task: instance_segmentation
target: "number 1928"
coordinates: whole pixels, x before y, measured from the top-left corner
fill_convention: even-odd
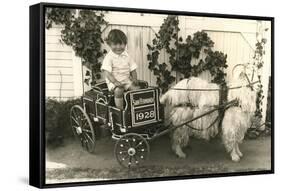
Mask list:
[[[149,119],[153,119],[155,117],[155,113],[153,110],[151,111],[140,112],[136,113],[136,121],[146,120]]]

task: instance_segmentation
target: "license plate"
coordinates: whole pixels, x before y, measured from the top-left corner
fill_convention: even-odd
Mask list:
[[[147,108],[139,110],[136,109],[135,112],[135,122],[137,123],[141,122],[155,119],[156,114],[155,113],[154,107],[149,107],[151,108]]]

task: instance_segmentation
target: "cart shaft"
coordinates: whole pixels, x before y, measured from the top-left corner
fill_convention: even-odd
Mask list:
[[[218,110],[222,110],[221,109],[225,110],[225,109],[233,106],[237,104],[238,103],[236,99],[231,101],[230,101],[220,105],[216,107],[216,108],[204,113],[185,122],[179,125],[171,127],[171,122],[167,127],[167,129],[157,134],[153,135],[150,139],[151,140],[153,140],[159,137],[169,133],[170,132],[176,129],[194,121],[209,114]]]

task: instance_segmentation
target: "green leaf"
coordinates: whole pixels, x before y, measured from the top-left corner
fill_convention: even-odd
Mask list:
[[[160,71],[156,69],[153,71],[154,75],[159,75],[160,73]]]
[[[152,45],[147,44],[148,49],[150,50],[154,49],[150,46]]]
[[[147,67],[151,70],[153,70],[153,69],[155,65],[153,62],[149,62],[149,67]]]
[[[88,85],[89,85],[89,80],[91,79],[85,79],[84,82],[85,83]]]
[[[90,76],[90,73],[87,69],[85,76]]]
[[[153,39],[152,43],[153,41],[153,45],[156,45],[157,44],[157,40],[155,39]]]

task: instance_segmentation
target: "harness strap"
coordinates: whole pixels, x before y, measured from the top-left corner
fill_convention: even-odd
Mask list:
[[[186,88],[169,88],[173,90],[189,91],[218,91],[222,90],[220,88],[214,89],[202,89]],[[238,89],[244,87],[244,86],[240,85],[242,86],[228,87],[227,86],[227,90]],[[256,81],[251,83],[250,83],[245,86],[247,87],[252,87],[252,85],[253,85],[259,82],[260,81]]]
[[[194,119],[188,120],[188,121],[176,126],[172,127],[171,130],[174,130],[184,125],[186,125],[190,128],[199,131],[207,130],[208,129],[216,123],[218,119],[222,119],[222,115],[224,114],[224,111],[233,106],[236,106],[238,104],[237,100],[232,100],[232,101],[225,103],[221,105],[217,106],[217,108],[215,108],[207,112],[203,113],[203,114],[193,118]],[[190,122],[194,121],[216,111],[218,110],[222,110],[218,115],[216,119],[206,128],[202,129],[197,129],[193,127],[188,123],[192,123]],[[170,123],[169,126],[173,124],[171,123]]]
[[[194,130],[198,131],[202,131],[207,130],[213,126],[218,120],[220,117],[220,113],[216,118],[207,128],[199,129],[195,128],[187,123],[186,125],[185,123],[185,125]]]

